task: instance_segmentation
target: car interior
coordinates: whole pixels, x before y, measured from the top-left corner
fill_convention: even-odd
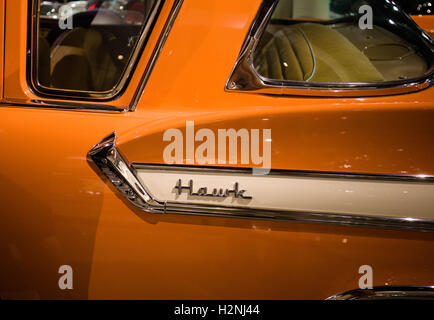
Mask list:
[[[115,87],[127,65],[141,32],[143,26],[152,8],[154,0],[150,0],[145,3],[138,1],[128,1],[129,6],[121,12],[103,6],[104,1],[90,1],[89,9],[76,13],[72,16],[73,28],[64,30],[59,27],[58,19],[48,19],[40,16],[38,44],[37,75],[38,84],[46,88],[92,92],[106,92]]]
[[[359,25],[360,15],[348,15],[352,4],[358,1],[347,1],[348,7],[333,8],[334,1],[314,0],[292,0],[279,2],[259,43],[254,56],[254,66],[256,70],[262,77],[270,79],[313,82],[368,83],[412,79],[423,75],[429,69],[430,65],[416,47],[395,33],[385,28],[387,22],[381,26],[374,23],[373,28],[361,29]],[[344,0],[336,3],[345,3]]]

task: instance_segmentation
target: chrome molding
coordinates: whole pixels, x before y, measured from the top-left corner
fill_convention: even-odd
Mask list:
[[[293,221],[311,223],[344,225],[349,226],[363,226],[383,228],[418,230],[425,231],[434,231],[434,221],[425,219],[385,217],[342,214],[261,209],[249,207],[226,206],[215,204],[184,203],[169,201],[161,201],[155,198],[140,181],[137,177],[136,170],[141,168],[153,166],[138,164],[130,165],[117,149],[115,144],[116,134],[112,133],[92,148],[88,154],[89,159],[95,163],[101,171],[120,192],[126,198],[135,206],[146,212],[153,213],[167,213],[242,218],[261,219],[268,219],[282,221]],[[354,177],[360,178],[365,175],[357,174],[324,173],[324,177],[333,176],[339,176],[343,178]],[[246,175],[248,169],[232,168],[228,169],[212,168],[204,168],[204,173],[208,170],[229,170]],[[271,174],[279,174],[294,175],[295,171],[274,170]],[[366,175],[367,179],[374,179],[381,180],[384,176],[378,175]],[[410,180],[426,181],[426,177],[411,176]],[[179,170],[179,166],[164,166],[165,170]],[[384,179],[395,179],[399,177],[385,175]],[[189,170],[202,171],[202,167],[194,167]],[[320,172],[306,174],[322,175]],[[299,176],[306,173],[298,172]],[[428,177],[431,182],[434,177]],[[408,177],[400,177],[404,180]]]
[[[107,104],[85,103],[70,101],[41,100],[32,100],[10,99],[4,99],[4,101],[0,102],[0,106],[11,107],[35,107],[53,109],[71,110],[82,111],[94,111],[114,113],[120,113],[126,111],[128,111],[128,107],[117,107]]]
[[[229,92],[241,92],[265,94],[280,95],[316,96],[321,97],[351,97],[374,96],[401,94],[408,93],[425,89],[429,87],[434,74],[434,67],[432,67],[422,76],[413,79],[400,81],[392,81],[377,83],[343,83],[345,84],[323,82],[325,83],[312,83],[301,81],[278,80],[266,78],[259,75],[253,65],[253,59],[256,48],[259,43],[276,6],[279,0],[264,0],[254,20],[242,47],[241,51],[230,76],[225,86],[225,90]],[[423,31],[417,28],[422,34]],[[433,50],[430,51],[434,54]]]
[[[135,110],[144,90],[147,83],[149,79],[151,73],[160,54],[174,23],[183,3],[183,0],[176,0],[174,3],[168,18],[153,53],[151,58],[148,64],[141,80],[133,98],[128,111],[133,111]]]
[[[430,300],[434,300],[434,286],[381,286],[377,287],[373,287],[372,289],[357,289],[334,295],[325,300],[374,300],[407,299]]]
[[[271,169],[268,174],[269,175],[301,176],[305,177],[320,178],[345,179],[372,180],[384,180],[403,181],[426,182],[434,182],[434,175],[403,175],[381,174],[369,174],[361,173],[339,172],[312,171],[290,170]],[[184,171],[206,173],[234,173],[238,175],[253,175],[253,168],[231,167],[221,167],[185,165],[150,164],[140,163],[132,163],[131,166],[136,169],[159,169],[167,171]]]

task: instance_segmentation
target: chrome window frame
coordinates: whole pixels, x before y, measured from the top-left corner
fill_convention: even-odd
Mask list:
[[[256,70],[253,65],[253,59],[255,51],[270,20],[276,6],[279,0],[263,0],[256,16],[253,21],[231,74],[225,86],[225,91],[230,92],[242,92],[285,96],[289,95],[300,96],[329,97],[358,97],[391,95],[408,93],[422,90],[431,86],[434,73],[434,65],[423,75],[414,79],[371,83],[342,83],[320,82],[313,83],[302,81],[280,80],[266,78],[261,76]],[[421,29],[413,22],[414,26],[419,30],[422,37],[431,37]]]
[[[148,81],[151,73],[162,50],[172,28],[178,15],[181,8],[184,0],[175,0],[166,22],[161,33],[156,46],[148,63],[145,71],[142,77],[132,100],[129,107],[128,111],[135,111],[139,102],[139,101]]]
[[[30,92],[39,97],[36,99],[27,99],[5,98],[0,102],[0,106],[11,107],[36,107],[42,109],[52,109],[78,111],[100,112],[109,113],[120,113],[128,111],[135,111],[136,108],[148,80],[166,40],[181,8],[184,0],[175,0],[158,40],[147,66],[142,76],[138,87],[134,94],[132,99],[128,105],[119,107],[111,105],[107,103],[99,104],[99,100],[91,99],[84,101],[83,97],[67,97],[43,96],[34,90],[29,79],[29,71],[31,64],[32,53],[30,44],[31,44],[33,34],[31,28],[27,29],[27,36],[26,77]],[[28,10],[28,21],[33,20],[32,10]],[[28,0],[28,9],[32,7],[32,0]],[[114,96],[111,100],[119,96]]]
[[[132,54],[125,69],[124,69],[120,78],[114,87],[109,92],[90,92],[59,89],[60,88],[47,89],[40,86],[37,77],[37,69],[36,64],[38,51],[36,38],[38,37],[38,24],[39,20],[38,9],[41,0],[28,0],[29,24],[27,42],[27,57],[26,74],[28,86],[32,93],[40,97],[47,98],[58,98],[68,100],[85,99],[88,101],[109,101],[115,99],[125,90],[133,75],[137,65],[162,8],[166,0],[155,0],[155,2],[148,19],[141,29],[139,38],[136,43],[132,51]],[[128,107],[116,109],[119,111],[123,111],[128,109]]]

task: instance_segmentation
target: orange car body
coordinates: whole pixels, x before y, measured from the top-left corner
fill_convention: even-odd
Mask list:
[[[112,185],[104,180],[86,158],[91,147],[114,130],[117,134],[117,148],[132,162],[163,164],[163,132],[169,128],[183,128],[186,121],[195,121],[196,128],[273,128],[272,169],[404,175],[434,175],[434,89],[430,88],[409,94],[373,97],[324,98],[288,96],[280,97],[228,91],[224,88],[261,1],[185,0],[182,5],[133,112],[107,112],[35,105],[41,98],[30,89],[26,76],[27,60],[28,0],[0,0],[1,73],[0,139],[3,151],[0,161],[1,230],[0,235],[0,298],[181,299],[321,299],[358,287],[360,266],[368,264],[374,269],[374,286],[402,285],[425,286],[434,284],[434,233],[417,231],[205,216],[157,215],[145,213],[126,203]],[[107,104],[122,108],[131,104],[176,1],[167,0],[125,91],[117,99],[93,104]],[[58,271],[60,265],[71,265],[74,271],[74,290],[59,290]],[[420,23],[431,33],[434,25],[431,19]]]
[[[421,15],[414,15],[412,17],[418,25],[426,31],[433,35],[434,32],[434,18],[433,16]]]

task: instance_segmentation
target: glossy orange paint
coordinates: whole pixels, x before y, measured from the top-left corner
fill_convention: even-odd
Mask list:
[[[4,0],[0,0],[0,100],[3,96],[3,85],[4,65],[4,40],[5,12],[4,8],[5,10]]]
[[[434,34],[434,16],[432,15],[413,15],[415,16],[411,16],[420,27],[431,34]]]
[[[194,120],[198,128],[272,128],[272,167],[282,169],[404,174],[434,174],[433,151],[434,88],[406,95],[369,98],[336,98],[276,97],[254,94],[227,92],[223,90],[261,1],[185,0],[139,102],[136,111],[121,113],[61,110],[34,107],[0,106],[0,137],[3,153],[0,159],[1,230],[0,237],[0,298],[153,298],[204,299],[210,298],[243,299],[320,299],[358,287],[359,267],[366,264],[374,268],[374,285],[434,285],[434,234],[430,233],[208,217],[145,214],[125,202],[116,190],[104,180],[85,157],[94,144],[116,129],[119,147],[129,161],[162,163],[162,133],[169,128],[182,128],[187,120]],[[39,98],[29,90],[26,80],[26,0],[6,0],[5,101],[16,99],[23,101]],[[122,96],[109,103],[120,107],[130,102],[174,1],[167,1],[128,88]],[[59,265],[70,264],[74,271],[74,289],[63,291],[57,286]]]

